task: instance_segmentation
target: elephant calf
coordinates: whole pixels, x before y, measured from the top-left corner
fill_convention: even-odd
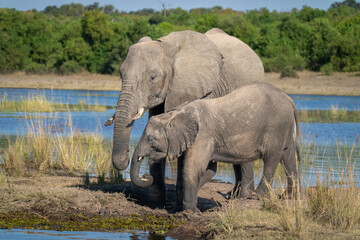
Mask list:
[[[236,164],[261,159],[265,162],[261,181],[255,192],[256,194],[263,195],[267,190],[266,182],[271,183],[276,168],[279,162],[284,165],[288,180],[288,191],[291,195],[299,183],[297,179],[297,166],[295,154],[296,144],[293,138],[294,126],[295,121],[298,133],[297,111],[294,103],[290,97],[280,90],[268,84],[262,83],[252,83],[237,89],[225,96],[219,98],[196,100],[186,105],[181,106],[170,112],[155,116],[150,119],[142,136],[134,152],[131,165],[131,179],[136,186],[143,187],[151,185],[154,178],[148,174],[139,179],[139,170],[143,157],[150,156],[151,161],[156,161],[168,156],[170,160],[177,158],[187,149],[184,161],[182,185],[182,210],[197,210],[197,192],[203,184],[200,180],[211,162],[220,161]],[[248,191],[246,187],[242,187],[242,191]]]

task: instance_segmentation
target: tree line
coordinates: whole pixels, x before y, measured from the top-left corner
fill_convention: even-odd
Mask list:
[[[127,53],[128,47],[146,35],[154,39],[166,35],[170,32],[184,30],[193,30],[203,33],[212,28],[217,27],[247,43],[261,58],[266,72],[281,72],[285,75],[292,76],[299,70],[306,69],[330,74],[334,71],[360,71],[360,4],[353,0],[346,0],[342,2],[335,2],[326,10],[314,9],[307,6],[287,12],[270,11],[265,8],[247,11],[236,11],[216,6],[212,8],[196,8],[189,11],[179,8],[158,10],[150,9],[144,9],[132,12],[120,12],[111,5],[100,6],[98,2],[87,6],[80,4],[65,4],[59,7],[49,6],[42,11],[31,10],[27,11],[18,11],[14,9],[0,9],[0,72],[4,73],[23,70],[29,73],[47,73],[70,74],[83,71],[106,74],[119,74],[118,70]]]

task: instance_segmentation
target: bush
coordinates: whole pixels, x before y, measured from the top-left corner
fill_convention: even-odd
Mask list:
[[[285,66],[283,70],[281,72],[280,78],[288,77],[293,78],[299,78],[299,77],[293,66],[288,65],[286,66]]]
[[[48,72],[47,68],[44,64],[40,64],[35,62],[32,62],[30,63],[26,65],[25,65],[24,69],[27,74],[43,74],[47,72]]]
[[[328,76],[332,75],[334,71],[333,66],[333,65],[329,63],[324,65],[320,68],[320,70],[323,74]]]
[[[59,69],[59,73],[63,75],[67,75],[75,73],[80,72],[83,70],[81,66],[75,61],[74,60],[70,60],[63,63]]]

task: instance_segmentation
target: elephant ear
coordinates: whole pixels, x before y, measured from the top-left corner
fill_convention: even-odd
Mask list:
[[[139,43],[142,42],[152,41],[152,40],[149,36],[145,36],[143,37],[138,41]]]
[[[192,101],[196,99],[199,99],[213,91],[219,85],[221,78],[221,70],[223,65],[222,56],[215,44],[211,41],[210,41],[206,35],[192,31],[182,31],[180,32],[174,32],[162,38],[158,39],[158,41],[163,43],[164,48],[169,58],[173,60],[173,77],[169,85],[165,102],[165,111],[167,111],[186,101]]]
[[[168,156],[171,161],[177,158],[194,143],[199,130],[199,118],[197,110],[194,108],[182,108],[179,110],[175,110],[176,112],[168,123],[166,127],[166,133],[168,141]]]

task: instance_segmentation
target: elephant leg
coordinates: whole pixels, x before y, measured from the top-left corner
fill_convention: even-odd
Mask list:
[[[176,192],[176,200],[177,198],[176,205],[176,211],[180,211],[182,210],[183,196],[183,178],[184,162],[184,158],[185,154],[183,154],[178,158],[177,163],[177,173]]]
[[[277,166],[280,161],[281,155],[281,153],[277,153],[271,152],[273,153],[265,154],[268,156],[264,156],[264,165],[263,174],[260,182],[255,192],[257,196],[264,196],[268,191],[268,185],[272,186],[272,182],[275,171]]]
[[[254,182],[254,162],[252,161],[253,162],[248,162],[240,164],[233,164],[234,171],[235,175],[235,185],[233,189],[227,193],[226,198],[228,199],[240,197],[241,198],[249,198],[252,191],[253,193],[255,189]]]
[[[215,176],[217,169],[217,162],[213,161],[210,161],[207,168],[205,172],[202,176],[200,180],[199,187],[199,191],[203,185],[208,182]]]
[[[292,146],[288,147],[283,153],[281,158],[281,162],[284,167],[287,178],[287,190],[285,194],[289,197],[296,197],[298,192],[301,188],[300,181],[298,178],[297,161],[296,162],[295,151],[295,147],[292,143]]]
[[[197,207],[197,196],[200,185],[205,181],[200,180],[205,174],[208,170],[210,156],[212,152],[204,150],[207,146],[203,146],[207,144],[205,142],[197,147],[193,145],[192,149],[187,152],[186,157],[183,162],[183,194],[182,209],[185,210],[200,211]],[[209,166],[214,167],[214,164]],[[198,150],[201,149],[202,151]]]
[[[153,185],[149,188],[149,192],[148,201],[150,207],[155,208],[155,207],[162,208],[165,206],[166,202],[166,195],[165,174],[166,162],[166,158],[164,158],[164,159],[156,163],[150,163],[149,168],[150,169],[150,173],[153,177]],[[149,109],[149,119],[153,116],[163,113],[164,113],[164,104],[161,104],[151,109]]]
[[[183,180],[184,162],[184,158],[185,154],[181,154],[183,155],[178,158],[178,165],[177,163],[178,168],[177,177],[176,192],[177,196],[176,211],[180,211],[183,209],[184,189]],[[202,176],[201,176],[198,188],[199,191],[203,185],[208,182],[215,176],[217,169],[217,162],[210,161],[206,170]]]
[[[165,206],[166,200],[166,192],[165,179],[165,175],[166,159],[162,159],[160,162],[156,163],[151,163],[150,166],[150,173],[153,177],[153,185],[150,186],[149,191],[148,202],[150,207],[155,208],[155,207],[162,208]]]

